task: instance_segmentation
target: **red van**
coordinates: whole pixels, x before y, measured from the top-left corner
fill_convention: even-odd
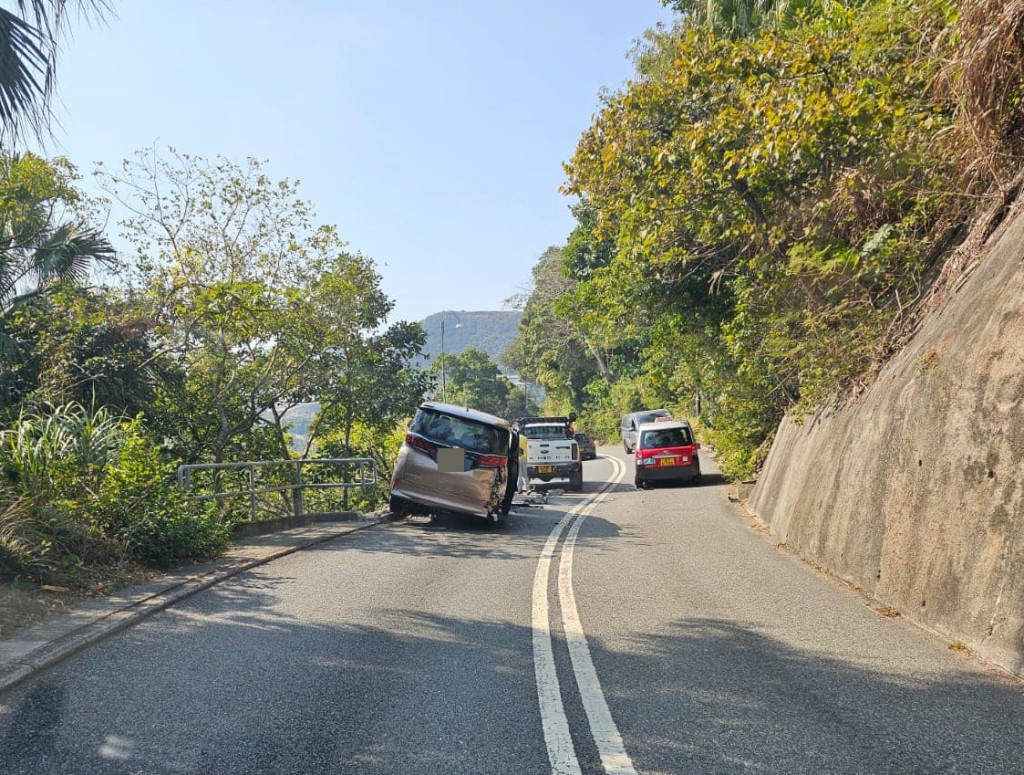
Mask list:
[[[640,425],[637,432],[637,441],[634,454],[635,468],[635,484],[637,488],[644,488],[654,481],[684,481],[700,482],[701,475],[698,451],[700,447],[695,441],[692,429],[688,422],[672,420]]]

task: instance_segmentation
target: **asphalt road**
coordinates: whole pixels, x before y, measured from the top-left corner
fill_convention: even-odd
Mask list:
[[[858,595],[780,549],[725,500],[722,483],[712,474],[703,486],[634,490],[631,464],[604,459],[585,464],[586,492],[552,498],[545,508],[520,509],[503,529],[458,519],[412,519],[353,534],[236,577],[81,653],[0,698],[0,773],[600,773],[999,773],[1024,773],[1024,692],[1022,686],[950,650],[946,644],[901,620],[880,616]]]

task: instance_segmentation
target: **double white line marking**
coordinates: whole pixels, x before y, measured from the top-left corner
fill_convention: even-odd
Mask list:
[[[586,517],[624,477],[626,466],[622,461],[608,456],[614,468],[613,476],[593,495],[572,509],[552,530],[541,553],[534,580],[532,600],[533,651],[542,725],[553,775],[581,775],[580,765],[576,756],[563,703],[554,660],[548,600],[548,587],[551,564],[563,532],[569,528],[561,548],[557,586],[563,627],[575,678],[593,737],[599,752],[604,769],[608,775],[637,775],[620,734],[612,718],[593,664],[588,643],[580,621],[572,585],[572,569],[575,543],[581,526]]]

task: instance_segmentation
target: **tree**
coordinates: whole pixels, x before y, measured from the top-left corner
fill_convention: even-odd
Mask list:
[[[537,409],[521,389],[516,387],[500,373],[498,366],[482,351],[475,348],[469,348],[461,353],[447,356],[445,365],[448,402],[465,406],[506,418],[525,415],[533,412]],[[439,374],[440,365],[438,361],[431,365],[429,373],[436,378]]]
[[[353,441],[353,435],[359,427],[369,436],[380,439],[412,415],[431,384],[429,376],[420,370],[411,368],[409,363],[422,349],[426,337],[419,324],[402,321],[391,325],[379,333],[365,331],[324,350],[318,360],[321,378],[315,394],[321,408],[310,425],[303,456],[307,456],[322,437],[317,448],[334,457],[348,457],[374,453],[376,448],[360,449]]]
[[[39,136],[49,124],[49,101],[52,94],[59,45],[66,29],[70,5],[77,6],[80,15],[102,18],[108,7],[106,0],[81,0],[75,4],[65,0],[17,0],[17,12],[0,7],[0,126],[10,135],[17,135],[23,127],[28,127]]]
[[[43,302],[48,294],[64,284],[84,281],[91,266],[114,263],[114,250],[97,230],[88,226],[79,209],[80,196],[74,187],[75,170],[65,159],[49,162],[33,154],[26,154],[0,156],[0,381],[10,389],[12,372],[19,369],[30,353],[10,332],[13,315],[26,308]],[[7,402],[13,397],[8,393],[3,398]]]
[[[22,308],[11,316],[9,327],[12,338],[19,342],[25,357],[13,362],[8,372],[9,379],[2,387],[4,398],[10,405],[25,400],[32,404],[58,406],[73,402],[89,407],[104,407],[117,415],[135,416],[144,412],[149,426],[162,438],[168,422],[157,414],[155,403],[159,385],[181,376],[173,373],[171,364],[157,353],[151,324],[129,297],[111,289],[96,291],[78,286],[65,286],[58,289],[39,303]]]
[[[954,115],[931,89],[943,60],[941,47],[955,10],[950,0],[756,2],[681,0],[672,4],[684,15],[672,31],[650,34],[637,55],[638,78],[607,97],[568,165],[566,193],[580,197],[582,213],[566,267],[580,284],[555,306],[608,352],[626,336],[639,345],[637,380],[632,391],[609,361],[615,381],[602,389],[603,399],[628,402],[637,396],[686,407],[699,390],[717,447],[731,475],[750,475],[784,411],[806,411],[864,382],[910,302],[921,296],[926,276],[960,227],[967,209],[948,189],[951,164],[941,149]]]
[[[517,339],[501,358],[524,377],[544,387],[547,391],[559,394],[572,404],[578,402],[583,388],[595,372],[608,369],[603,354],[590,348],[576,325],[564,314],[556,309],[557,302],[572,293],[577,282],[565,274],[562,249],[554,246],[547,249],[539,258],[532,271],[533,277],[532,287],[525,301]]]
[[[764,27],[792,27],[806,19],[829,15],[844,8],[857,6],[863,3],[856,0],[662,0],[663,5],[674,9],[682,15],[684,28],[706,30],[720,36],[736,38],[745,37]]]
[[[408,323],[385,324],[394,304],[381,289],[381,279],[370,258],[349,252],[333,226],[315,224],[311,206],[299,197],[296,182],[271,180],[256,159],[240,165],[221,159],[211,161],[172,151],[167,159],[150,152],[138,154],[116,174],[101,173],[105,189],[132,213],[125,224],[138,252],[137,283],[165,352],[183,378],[166,384],[162,392],[163,412],[178,408],[181,423],[175,438],[185,457],[216,461],[292,456],[287,412],[302,403],[319,402],[321,409],[308,428],[303,455],[309,455],[322,436],[349,449],[355,425],[390,426],[412,411],[427,385],[405,365],[423,346],[423,331]]]
[[[376,280],[369,261],[348,253],[333,226],[314,226],[311,206],[299,197],[296,182],[270,180],[256,159],[239,165],[223,159],[209,160],[172,151],[166,159],[153,152],[139,153],[115,174],[100,170],[102,185],[131,214],[123,224],[139,255],[133,282],[138,285],[157,337],[183,378],[163,385],[163,411],[178,410],[180,425],[175,437],[183,456],[222,462],[234,456],[289,456],[277,407],[313,400],[318,381],[318,360],[323,352],[356,330],[376,327],[385,311],[374,288]],[[373,305],[364,304],[366,292],[376,296]]]

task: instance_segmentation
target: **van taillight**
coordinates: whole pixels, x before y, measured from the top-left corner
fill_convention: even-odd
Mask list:
[[[507,465],[507,458],[503,456],[493,455],[481,455],[478,459],[478,464],[483,467],[500,468],[505,468]]]
[[[417,435],[408,432],[404,440],[409,446],[427,453],[432,457],[436,457],[437,446]]]

